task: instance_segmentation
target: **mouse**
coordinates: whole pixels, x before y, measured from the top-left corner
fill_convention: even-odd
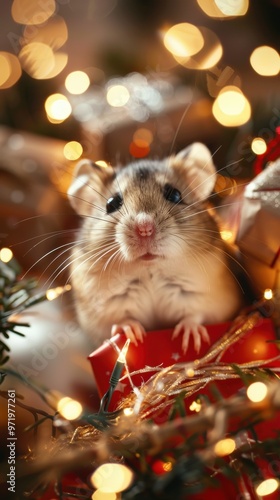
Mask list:
[[[169,329],[173,330],[172,338],[182,337],[182,350],[185,354],[191,341],[198,354],[203,342],[212,343],[205,325],[219,323],[233,319],[242,306],[242,291],[238,281],[231,268],[231,255],[226,243],[221,237],[217,220],[210,212],[208,199],[213,191],[217,173],[210,150],[203,143],[195,142],[179,152],[162,159],[145,159],[135,160],[122,167],[102,167],[90,160],[81,159],[76,166],[68,194],[70,203],[81,219],[81,225],[71,252],[70,277],[78,320],[83,330],[91,336],[95,346],[99,346],[106,338],[121,332],[135,344],[142,342],[149,331]]]

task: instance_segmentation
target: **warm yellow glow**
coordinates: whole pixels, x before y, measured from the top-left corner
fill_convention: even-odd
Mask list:
[[[0,52],[0,89],[4,89],[9,88],[15,84],[18,80],[22,73],[20,62],[16,56],[8,52]]]
[[[125,86],[121,85],[111,85],[107,91],[107,101],[111,106],[116,107],[121,107],[125,105],[129,101],[130,95],[128,90]]]
[[[0,260],[5,263],[8,263],[13,257],[13,253],[9,248],[5,247],[3,247],[0,251]]]
[[[51,47],[55,51],[61,48],[66,42],[68,38],[68,31],[67,26],[65,21],[62,16],[55,15],[45,23],[39,26],[25,26],[23,33],[23,38],[26,44],[32,42],[40,42],[45,44]]]
[[[263,76],[274,76],[278,74],[280,70],[280,57],[278,52],[273,48],[269,46],[260,46],[255,49],[252,53],[250,57],[250,61],[251,65],[255,71],[259,74]]]
[[[71,160],[76,160],[81,157],[81,156],[83,152],[83,148],[81,144],[79,142],[75,141],[70,141],[64,146],[63,153],[66,159]]]
[[[214,2],[217,6],[221,13],[225,15],[226,17],[230,16],[238,16],[245,15],[248,9],[249,5],[249,0],[214,0]]]
[[[123,363],[127,362],[126,361],[126,357],[130,342],[130,339],[127,339],[118,357],[117,361]]]
[[[71,286],[72,285],[68,284],[64,286],[61,286],[47,290],[46,295],[47,300],[51,301],[55,299],[62,294],[66,292],[71,290]]]
[[[90,84],[90,80],[88,76],[85,72],[81,71],[76,71],[69,73],[65,80],[65,86],[69,93],[74,94],[81,94],[85,92],[88,88]]]
[[[53,54],[54,58],[54,65],[52,69],[47,73],[45,74],[44,79],[49,79],[53,78],[62,72],[66,65],[67,65],[68,59],[68,54],[64,52],[57,52]]]
[[[39,42],[33,42],[29,43],[22,48],[18,56],[24,70],[32,77],[36,79],[44,79],[52,70],[54,68],[55,62],[54,54],[52,49],[49,45]]]
[[[225,229],[220,231],[221,238],[225,241],[232,241],[233,237],[233,234],[231,230],[227,230]]]
[[[202,35],[204,40],[204,44],[201,50],[193,56],[189,57],[184,57],[173,55],[177,62],[185,67],[189,69],[199,70],[203,70],[211,68],[217,64],[221,58],[223,53],[223,48],[217,35],[211,30],[207,28],[203,27],[198,27]]]
[[[175,25],[168,29],[164,36],[164,44],[168,51],[172,53],[174,56],[185,57],[189,57],[199,52],[202,48],[204,44],[204,40],[202,35],[199,29],[195,26],[191,24],[187,23],[181,23]]]
[[[267,146],[265,140],[259,137],[255,137],[257,138],[254,138],[251,144],[251,148],[253,152],[257,155],[261,155],[265,153],[267,149]]]
[[[189,407],[190,410],[193,411],[197,412],[198,413],[201,409],[202,406],[200,401],[193,401],[191,405]]]
[[[211,17],[222,18],[236,16],[240,16],[245,15],[249,7],[249,0],[233,0],[235,1],[229,0],[197,0],[197,3],[206,14]]]
[[[262,481],[256,488],[256,493],[261,497],[266,496],[271,494],[277,490],[279,486],[279,482],[277,479],[273,478],[269,478]]]
[[[95,164],[99,165],[100,167],[107,168],[109,166],[107,162],[103,160],[97,160],[99,161],[95,161]]]
[[[46,2],[40,2],[37,0],[14,0],[11,9],[11,13],[14,21],[21,24],[30,25],[39,25],[45,22],[54,14],[56,7],[55,0],[49,0]]]
[[[225,126],[239,126],[245,123],[250,119],[251,113],[251,107],[249,102],[240,89],[236,87],[232,86],[228,86],[223,88],[217,97],[213,104],[212,111],[214,116],[218,122]]]
[[[108,493],[114,493],[123,491],[129,487],[133,479],[133,473],[127,466],[120,464],[112,463],[108,463],[102,465],[92,474],[91,479],[93,486],[103,492]]]
[[[218,441],[214,447],[214,451],[216,455],[221,457],[226,456],[230,454],[235,450],[236,446],[234,439],[230,438],[226,438],[219,441]]]
[[[149,129],[145,128],[140,128],[136,130],[133,135],[133,140],[137,145],[137,141],[143,141],[149,146],[153,141],[153,134]]]
[[[271,300],[273,297],[273,293],[272,289],[268,288],[264,290],[264,299],[269,300]]]
[[[195,372],[193,368],[189,368],[186,370],[186,374],[189,378],[193,378],[195,374]]]
[[[58,401],[57,406],[57,411],[67,420],[74,420],[78,418],[79,418],[82,413],[83,409],[81,404],[77,401],[69,397],[63,397]]]
[[[132,415],[134,411],[133,412],[133,408],[125,408],[123,411],[124,415],[126,416],[130,416]]]
[[[114,493],[107,493],[103,492],[100,490],[96,490],[93,494],[91,498],[93,499],[91,500],[117,500],[117,495]]]
[[[267,385],[262,382],[254,382],[248,387],[247,391],[247,395],[249,399],[253,402],[260,402],[264,400],[267,394],[268,390]]]
[[[72,110],[71,105],[67,98],[62,94],[56,93],[58,94],[53,94],[48,97],[45,102],[45,109],[47,114],[51,119],[58,120],[65,120],[70,115]]]
[[[172,462],[163,462],[162,467],[165,472],[169,472],[173,469],[173,465]]]

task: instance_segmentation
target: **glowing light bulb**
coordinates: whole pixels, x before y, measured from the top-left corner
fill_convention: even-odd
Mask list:
[[[247,122],[251,115],[251,107],[249,102],[244,95],[241,90],[237,87],[232,86],[228,86],[223,88],[219,94],[213,104],[212,111],[214,116],[222,125],[227,126],[239,126]]]
[[[114,493],[107,493],[103,492],[100,490],[96,490],[93,494],[91,498],[93,499],[91,500],[117,500],[117,495]]]
[[[247,392],[247,397],[253,402],[260,402],[264,400],[267,395],[268,389],[266,385],[262,382],[254,382],[248,387]]]
[[[48,97],[45,102],[45,109],[48,117],[55,120],[63,121],[70,116],[72,110],[71,105],[67,98],[62,94],[56,93],[58,94],[53,94]]]
[[[57,411],[67,420],[74,420],[78,418],[82,413],[82,409],[83,411],[82,405],[77,401],[69,397],[63,397],[58,401],[57,406]]]
[[[70,141],[64,146],[63,153],[65,158],[69,160],[76,160],[81,157],[81,156],[83,152],[83,148],[81,144],[79,142],[75,141]]]
[[[125,363],[126,361],[126,357],[130,342],[130,339],[127,339],[118,357],[117,361],[121,363]]]
[[[271,300],[273,297],[273,293],[272,289],[268,288],[267,289],[266,288],[264,292],[263,296],[264,294],[264,299],[269,300]]]
[[[226,438],[219,441],[218,441],[214,447],[214,451],[216,455],[221,457],[226,456],[230,454],[235,450],[236,446],[234,439],[230,438]]]
[[[266,496],[271,494],[277,490],[279,486],[279,483],[277,479],[273,478],[269,478],[264,480],[256,487],[256,493],[261,497]]]
[[[0,251],[0,260],[5,263],[8,263],[13,257],[13,253],[9,248],[5,247],[3,247]]]
[[[193,401],[191,405],[189,407],[190,410],[193,411],[198,412],[196,413],[200,412],[202,406],[200,401]]]
[[[123,411],[123,412],[125,416],[129,416],[133,414],[134,410],[133,412],[133,408],[125,408]]]
[[[168,51],[171,52],[174,56],[185,57],[189,57],[195,54],[201,50],[204,44],[204,40],[202,35],[199,29],[195,26],[189,23],[181,23],[173,26],[165,33],[163,42]]]
[[[91,477],[91,481],[94,487],[99,490],[105,493],[114,493],[123,491],[129,487],[133,479],[133,473],[127,466],[120,464],[112,463],[108,463],[100,466],[96,470]]]
[[[220,232],[221,238],[225,241],[232,241],[233,237],[233,234],[231,230],[221,230]]]
[[[193,378],[195,374],[195,372],[193,368],[189,368],[186,370],[186,374],[189,378]]]
[[[273,48],[269,46],[260,46],[255,49],[252,53],[250,57],[250,61],[251,65],[256,72],[262,76],[274,76],[278,74],[280,70],[280,57],[277,51]]]
[[[90,80],[88,76],[85,72],[81,71],[76,71],[72,72],[66,77],[65,82],[65,86],[68,91],[72,94],[76,94],[76,95],[84,93],[88,88],[90,84]]]
[[[130,96],[128,89],[123,85],[113,85],[108,88],[107,92],[107,96],[106,96],[108,104],[112,106],[113,107],[121,107],[126,105],[129,100]]]
[[[257,155],[261,155],[265,153],[267,149],[267,147],[266,143],[263,138],[257,137],[255,138],[254,138],[251,144],[251,148],[253,152]]]
[[[51,301],[55,299],[62,294],[66,292],[71,290],[71,288],[72,288],[70,284],[67,284],[67,285],[54,288],[47,290],[46,295],[47,300]]]

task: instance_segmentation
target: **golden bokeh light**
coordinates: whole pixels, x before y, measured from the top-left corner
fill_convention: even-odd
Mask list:
[[[189,407],[189,408],[191,411],[195,411],[197,413],[201,411],[202,406],[200,401],[198,399],[197,401],[193,401]]]
[[[153,141],[153,134],[149,129],[145,128],[140,128],[136,130],[133,135],[133,140],[137,145],[137,141],[143,141],[149,146]]]
[[[12,17],[14,21],[20,24],[29,25],[39,25],[46,22],[55,12],[56,8],[55,0],[49,0],[46,2],[38,2],[38,0],[13,0],[11,11]]]
[[[239,126],[245,123],[250,119],[251,115],[251,107],[249,102],[242,92],[238,87],[232,86],[226,86],[221,90],[213,104],[212,111],[215,118],[218,122],[225,126]]]
[[[123,85],[113,85],[108,88],[107,93],[107,103],[113,107],[120,107],[124,106],[128,103],[130,96],[128,89]]]
[[[70,116],[72,110],[71,105],[66,96],[62,94],[58,93],[57,94],[53,94],[48,97],[45,102],[45,108],[47,115],[47,117],[53,120],[58,121],[63,121]]]
[[[193,56],[189,57],[184,57],[173,55],[176,61],[180,64],[188,69],[199,70],[203,70],[211,68],[217,64],[221,58],[223,54],[223,48],[219,39],[217,35],[211,30],[207,28],[203,27],[198,27],[202,35],[204,40],[204,44],[201,50]]]
[[[264,400],[267,395],[268,389],[266,384],[262,382],[258,381],[260,382],[255,382],[251,384],[250,385],[247,389],[247,396],[250,401],[255,402],[260,402]]]
[[[259,75],[264,76],[274,76],[279,74],[280,68],[280,57],[278,52],[273,48],[269,46],[260,46],[255,49],[252,53],[250,57],[250,63],[253,68]]]
[[[7,263],[11,261],[13,257],[13,252],[9,249],[11,248],[3,247],[0,251],[0,260],[5,263]]]
[[[233,0],[235,1],[229,0],[196,0],[201,9],[210,17],[219,18],[223,18],[241,16],[245,15],[247,13],[249,6],[249,0]]]
[[[277,479],[273,478],[269,478],[264,480],[256,487],[256,493],[261,497],[263,497],[269,495],[273,493],[277,490],[279,486],[279,482]]]
[[[107,168],[109,165],[106,161],[102,160],[99,160],[95,161],[95,163],[96,164],[101,167],[103,168]]]
[[[8,88],[12,86],[17,82],[20,77],[22,73],[20,62],[16,56],[8,52],[0,52],[0,89],[4,89]]]
[[[19,59],[23,68],[29,75],[35,79],[44,79],[52,70],[54,68],[55,62],[54,54],[52,49],[50,46],[40,42],[33,42],[29,43],[22,48],[19,54]]]
[[[133,472],[126,466],[121,464],[113,463],[106,463],[97,468],[95,472],[91,475],[91,481],[94,487],[99,490],[106,493],[114,493],[123,491],[129,487],[133,479]]]
[[[189,57],[195,54],[201,50],[204,44],[204,40],[200,30],[195,26],[189,23],[181,23],[175,25],[168,29],[164,36],[163,42],[168,51],[172,53],[172,55],[180,57]]]
[[[117,496],[116,493],[107,493],[103,492],[100,490],[96,490],[93,494],[91,498],[93,499],[91,500],[117,500]]]
[[[56,299],[57,297],[66,292],[71,290],[71,286],[72,285],[68,284],[64,286],[61,286],[49,289],[46,292],[46,296],[47,300],[51,301]]]
[[[74,420],[78,418],[79,418],[82,413],[83,409],[81,404],[77,401],[69,397],[63,397],[58,401],[57,406],[57,410],[60,414],[63,417],[67,420]]]
[[[220,231],[220,232],[221,237],[224,241],[233,242],[233,237],[234,239],[233,232],[230,230],[228,230],[224,229]]]
[[[230,438],[226,438],[217,442],[214,447],[214,452],[217,456],[221,457],[229,455],[235,451],[236,445],[234,439]]]
[[[133,415],[134,411],[133,408],[126,408],[123,410],[123,414],[128,417],[129,416]]]
[[[67,65],[68,59],[68,54],[60,51],[53,54],[54,58],[54,65],[52,69],[46,74],[45,73],[44,79],[49,79],[53,78],[62,72],[66,65]]]
[[[81,157],[81,156],[83,152],[83,148],[81,144],[79,142],[75,141],[70,141],[64,146],[63,153],[65,158],[72,161],[76,160]]]
[[[272,289],[268,288],[264,290],[264,294],[263,295],[265,300],[271,300],[273,297],[273,293]]]
[[[76,95],[84,93],[88,88],[90,84],[90,80],[86,72],[80,71],[74,71],[70,73],[69,73],[65,80],[65,86],[68,92]]]
[[[50,46],[53,50],[57,50],[61,48],[66,42],[68,38],[68,31],[66,23],[64,19],[60,16],[56,15],[49,19],[44,25],[34,26],[26,25],[23,31],[23,36],[25,43],[40,42]]]
[[[259,137],[257,137],[252,140],[251,147],[252,151],[257,155],[261,155],[265,153],[267,149],[267,145],[264,139]]]

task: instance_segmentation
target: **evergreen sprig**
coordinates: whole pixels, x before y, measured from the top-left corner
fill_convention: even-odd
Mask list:
[[[11,333],[21,336],[25,335],[17,328],[22,327],[29,327],[29,324],[18,319],[16,315],[30,307],[47,299],[45,293],[33,294],[38,285],[37,280],[32,278],[27,280],[20,278],[21,269],[14,258],[8,263],[0,262],[0,367],[4,365],[9,359],[10,348],[6,342],[10,337]],[[0,384],[3,379],[3,374],[0,379]]]

